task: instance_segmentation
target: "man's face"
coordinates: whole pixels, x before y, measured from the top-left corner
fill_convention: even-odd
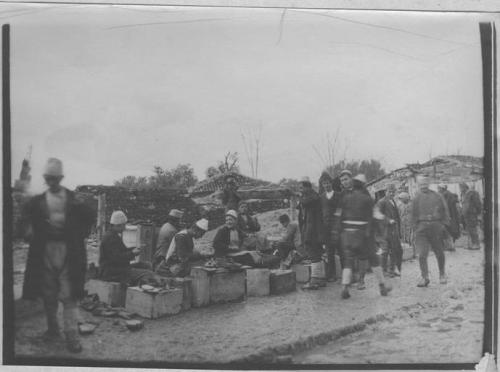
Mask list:
[[[248,212],[248,208],[247,204],[241,204],[238,209],[240,214],[246,214]]]
[[[284,221],[279,223],[281,224],[283,228],[285,228],[289,225],[289,221]]]
[[[236,221],[233,217],[229,216],[226,216],[225,222],[226,226],[232,229],[236,226]]]
[[[387,196],[392,199],[395,197],[396,191],[395,189],[389,189],[391,190],[387,190]]]
[[[340,179],[341,183],[343,187],[343,188],[348,189],[352,188],[352,178],[348,175],[342,175]]]
[[[322,183],[322,187],[328,192],[332,191],[332,186],[331,182],[327,181],[323,181]]]
[[[61,180],[63,179],[63,176],[58,176],[44,175],[44,178],[46,183],[50,190],[56,190],[59,188]]]

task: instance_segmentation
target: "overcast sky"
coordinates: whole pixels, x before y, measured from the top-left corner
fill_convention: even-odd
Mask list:
[[[43,165],[48,157],[60,157],[65,165],[65,184],[71,188],[81,184],[109,184],[126,175],[149,176],[155,164],[169,169],[180,163],[190,163],[200,179],[204,178],[205,169],[221,160],[227,151],[238,151],[242,173],[251,175],[241,136],[242,131],[256,130],[262,125],[261,170],[258,177],[275,182],[284,177],[297,178],[306,175],[316,180],[324,165],[313,149],[313,144],[323,153],[327,134],[339,131],[338,156],[346,155],[348,159],[380,159],[387,171],[443,153],[483,156],[481,57],[478,21],[493,19],[475,14],[412,13],[347,11],[307,11],[270,9],[33,5],[1,5],[0,19],[11,24],[12,61],[12,141],[13,179],[18,177],[21,161],[33,144],[33,190],[41,191]]]

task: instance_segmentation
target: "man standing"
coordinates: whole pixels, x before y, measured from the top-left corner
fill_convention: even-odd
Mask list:
[[[157,270],[158,275],[170,277],[185,277],[190,275],[192,261],[201,256],[199,253],[194,251],[194,239],[200,239],[208,230],[208,220],[204,219],[201,219],[187,229],[182,230],[175,235],[170,244],[165,261],[161,263]]]
[[[299,210],[299,226],[301,231],[301,235],[307,256],[311,263],[311,279],[306,285],[301,288],[305,289],[317,289],[326,286],[325,270],[322,258],[323,251],[322,244],[324,239],[321,205],[321,201],[319,195],[313,189],[310,180],[305,176],[300,183],[300,192],[298,208]]]
[[[340,236],[341,247],[344,258],[344,266],[342,274],[342,299],[348,299],[350,296],[348,289],[352,279],[354,260],[358,258],[361,272],[366,272],[366,267],[369,262],[379,283],[380,294],[386,297],[392,288],[386,284],[382,270],[379,264],[379,258],[375,252],[373,245],[370,241],[372,236],[371,231],[373,223],[373,199],[362,189],[353,187],[353,179],[350,171],[345,170],[340,173],[340,178],[343,188],[338,208],[335,213],[335,225],[337,236]],[[360,278],[360,281],[365,278]]]
[[[238,186],[235,178],[231,175],[227,175],[225,178],[225,184],[223,189],[222,198],[222,204],[226,207],[226,211],[231,210],[238,210],[238,204],[241,199],[237,192]]]
[[[417,254],[419,261],[422,278],[417,285],[419,287],[427,287],[430,281],[429,277],[427,259],[430,248],[435,254],[438,264],[441,284],[447,284],[447,279],[445,273],[445,258],[442,238],[447,225],[449,224],[449,213],[446,203],[440,194],[429,189],[429,180],[425,176],[418,179],[419,191],[415,196],[411,205],[411,218],[413,229],[415,232],[415,242]]]
[[[47,319],[48,330],[44,334],[44,338],[48,341],[57,339],[60,335],[57,317],[58,301],[63,303],[64,332],[66,337],[66,345],[69,351],[77,353],[82,350],[77,331],[78,311],[78,300],[84,296],[84,286],[87,261],[85,241],[95,220],[94,211],[79,201],[73,192],[60,185],[63,175],[63,165],[59,159],[49,158],[45,168],[44,177],[48,190],[42,194],[34,196],[25,207],[26,237],[30,243],[24,281],[23,294],[23,299],[35,299],[42,296]]]
[[[466,228],[469,236],[468,243],[468,249],[472,250],[476,250],[480,249],[480,246],[478,232],[478,221],[481,216],[482,212],[482,204],[481,199],[478,192],[474,190],[469,189],[468,185],[464,183],[460,183],[460,188],[462,196],[462,211],[465,223]]]
[[[181,229],[180,222],[183,216],[183,212],[176,209],[172,209],[167,217],[167,221],[161,228],[159,232],[157,246],[157,250],[155,253],[154,258],[155,268],[162,262],[165,260],[167,253],[168,249],[173,238]]]
[[[320,183],[324,191],[321,195],[320,195],[324,235],[326,252],[327,256],[326,275],[326,279],[329,281],[335,281],[336,277],[335,266],[335,254],[340,253],[337,246],[338,240],[334,240],[334,214],[337,208],[339,201],[340,192],[335,192],[333,188],[333,181],[329,174],[324,171],[320,178]]]
[[[446,202],[448,209],[450,217],[450,223],[445,232],[444,238],[444,249],[448,251],[455,251],[453,244],[454,241],[460,237],[459,215],[456,204],[456,195],[447,190],[447,185],[442,183],[438,185],[438,191],[443,197]]]
[[[385,197],[379,200],[375,208],[381,213],[383,217],[381,229],[382,237],[386,243],[381,246],[384,247],[381,257],[383,270],[391,277],[400,276],[402,261],[402,248],[400,238],[400,228],[401,222],[398,208],[394,199],[396,192],[396,188],[394,184],[388,184]]]

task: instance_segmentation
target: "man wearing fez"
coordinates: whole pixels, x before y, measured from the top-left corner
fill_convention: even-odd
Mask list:
[[[180,231],[181,227],[180,222],[183,216],[183,212],[176,209],[172,209],[167,217],[166,222],[161,228],[159,232],[157,244],[157,250],[154,255],[154,259],[155,267],[165,260],[171,241],[175,235]]]
[[[254,250],[246,250],[243,243],[246,236],[244,232],[239,229],[238,224],[238,216],[237,212],[233,210],[226,211],[225,224],[219,228],[213,240],[214,256],[218,262],[225,262],[227,258],[239,264],[257,267],[263,267],[274,268],[278,266],[280,261],[279,257]]]
[[[460,236],[460,219],[457,207],[456,201],[458,196],[449,191],[446,184],[442,183],[438,185],[438,191],[443,197],[446,202],[448,209],[450,217],[450,223],[443,237],[444,243],[444,249],[448,251],[455,251],[453,244]]]
[[[158,266],[156,273],[162,276],[171,277],[185,277],[190,274],[192,261],[202,257],[203,256],[194,250],[194,239],[200,239],[208,230],[208,220],[204,219],[200,219],[196,223],[192,224],[189,228],[182,230],[175,235],[171,242],[167,252],[165,261]]]
[[[445,201],[442,196],[438,193],[429,189],[429,179],[421,176],[418,180],[419,190],[412,201],[411,206],[411,218],[413,229],[415,233],[415,244],[422,278],[417,285],[419,287],[427,287],[430,281],[429,277],[427,259],[430,248],[434,251],[438,263],[440,279],[440,284],[446,284],[447,280],[445,272],[445,258],[442,238],[447,226],[449,223],[449,212]]]
[[[320,197],[317,192],[313,190],[312,185],[308,177],[304,177],[301,181],[300,185],[298,209],[299,213],[298,217],[300,230],[303,243],[307,257],[311,262],[311,279],[306,285],[301,288],[306,289],[315,289],[326,286],[326,282],[324,262],[322,260],[323,250],[322,246],[324,239],[321,202]]]
[[[482,203],[479,194],[476,190],[471,190],[466,183],[462,183],[459,185],[462,196],[462,212],[466,228],[469,236],[468,241],[468,249],[473,250],[480,249],[478,230],[479,218],[481,218],[482,210]]]
[[[114,211],[111,216],[110,221],[110,228],[106,232],[100,244],[100,254],[99,259],[100,279],[107,281],[114,281],[122,283],[127,286],[134,286],[144,284],[161,285],[160,280],[151,270],[151,264],[139,262],[131,264],[131,261],[141,253],[141,247],[126,247],[122,239],[122,235],[127,223],[127,218],[124,212],[120,211]]]
[[[34,196],[25,206],[24,210],[26,237],[30,244],[25,273],[23,291],[23,298],[32,300],[42,296],[47,320],[48,329],[44,334],[44,340],[51,341],[58,339],[60,335],[57,317],[58,301],[62,302],[63,306],[64,331],[66,338],[66,344],[68,351],[77,353],[83,350],[77,333],[78,311],[78,300],[84,297],[84,286],[87,262],[85,239],[89,234],[96,217],[93,210],[77,199],[74,192],[67,189],[60,184],[63,177],[63,164],[59,159],[49,158],[45,168],[44,177],[48,190],[42,194]]]
[[[335,222],[336,238],[340,240],[342,250],[344,258],[344,265],[342,275],[342,290],[341,295],[342,299],[347,299],[350,297],[349,290],[349,286],[352,280],[354,261],[357,257],[360,267],[360,274],[366,272],[366,267],[370,264],[379,284],[379,288],[381,296],[386,296],[390,292],[392,288],[386,284],[382,270],[379,263],[379,258],[376,253],[372,243],[373,215],[374,214],[373,207],[374,203],[372,199],[363,188],[354,188],[352,173],[347,170],[343,170],[340,175],[340,179],[343,187],[343,189],[338,207],[335,213]],[[360,283],[364,284],[364,278],[360,278]],[[358,286],[359,290],[365,288]]]
[[[226,207],[226,211],[231,210],[238,210],[238,204],[241,199],[237,192],[238,186],[235,177],[230,174],[225,177],[225,184],[223,189],[222,198],[222,204]]]
[[[326,272],[326,279],[330,281],[335,281],[336,277],[335,266],[335,254],[339,254],[339,258],[341,256],[339,247],[338,246],[338,240],[334,239],[334,216],[340,197],[340,191],[335,191],[333,188],[333,180],[327,172],[323,172],[320,178],[320,184],[323,191],[320,196],[321,204],[323,227],[327,259]]]
[[[392,277],[401,275],[402,255],[402,248],[400,238],[400,229],[401,221],[398,208],[394,199],[396,192],[396,186],[388,183],[385,196],[376,203],[376,208],[381,214],[382,219],[380,221],[380,234],[384,242],[381,246],[382,249],[381,260],[382,267],[384,271],[388,276]]]

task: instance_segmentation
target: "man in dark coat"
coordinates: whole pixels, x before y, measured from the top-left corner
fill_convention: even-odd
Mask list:
[[[313,190],[310,180],[305,176],[300,183],[300,192],[298,208],[299,210],[299,225],[301,232],[302,241],[308,258],[311,262],[311,279],[306,285],[301,288],[305,289],[317,289],[326,285],[325,270],[323,260],[322,262],[323,249],[322,245],[324,241],[323,223],[320,197],[317,192]]]
[[[241,199],[237,192],[238,188],[237,183],[235,179],[232,175],[227,175],[225,178],[225,183],[224,187],[222,191],[222,204],[226,207],[226,211],[231,210],[238,210],[238,205]]]
[[[457,207],[456,201],[458,197],[457,195],[452,193],[448,190],[446,184],[442,183],[438,185],[438,190],[445,200],[448,207],[450,218],[450,223],[446,230],[443,238],[445,242],[444,249],[450,251],[456,251],[452,243],[460,237],[460,219]]]
[[[24,210],[26,237],[30,244],[27,261],[23,289],[23,298],[31,300],[42,297],[46,314],[48,329],[44,334],[44,338],[48,341],[57,339],[60,335],[57,317],[58,301],[63,303],[64,330],[66,338],[66,344],[69,351],[79,353],[82,349],[77,333],[78,309],[78,300],[83,298],[85,277],[87,264],[85,238],[89,235],[91,228],[95,221],[95,215],[92,209],[78,200],[74,193],[60,185],[63,176],[62,161],[50,157],[46,166],[44,174],[45,181],[48,186],[48,190],[42,194],[34,196],[25,206]]]
[[[326,252],[327,257],[326,274],[326,279],[333,282],[336,278],[335,265],[335,254],[339,254],[341,256],[340,250],[338,246],[338,240],[334,238],[334,214],[337,208],[340,198],[340,190],[334,190],[332,177],[324,171],[320,178],[320,183],[323,190],[320,197],[321,203],[323,227]]]
[[[160,281],[151,270],[151,265],[143,262],[131,263],[134,258],[140,254],[141,247],[133,247],[127,248],[122,239],[122,234],[125,229],[127,218],[124,212],[120,211],[114,211],[111,216],[110,223],[110,227],[103,238],[100,245],[99,268],[100,273],[99,278],[105,281],[112,281],[121,283],[125,286],[135,286],[143,284],[161,285]]]
[[[386,195],[376,203],[377,210],[382,214],[383,218],[380,222],[381,227],[380,232],[384,241],[382,245],[381,264],[384,271],[389,277],[400,276],[402,261],[402,248],[400,238],[400,229],[401,221],[398,208],[394,199],[396,192],[396,188],[394,184],[390,184],[387,186]]]
[[[470,189],[468,185],[464,183],[460,183],[460,188],[462,196],[462,211],[465,224],[469,236],[468,243],[468,249],[473,250],[480,249],[478,230],[479,220],[482,214],[482,203],[478,192]]]
[[[373,221],[373,199],[361,188],[354,188],[352,174],[349,170],[343,170],[340,175],[343,188],[339,204],[335,214],[335,224],[336,236],[340,237],[341,247],[344,258],[344,265],[342,275],[342,290],[341,295],[342,299],[347,299],[350,297],[349,290],[349,286],[352,280],[354,262],[357,257],[361,268],[363,265],[363,269],[360,268],[360,274],[365,272],[365,269],[369,262],[378,281],[381,296],[386,296],[392,288],[386,284],[382,270],[379,264],[379,259],[370,241],[372,237]],[[360,278],[360,283],[364,283],[364,278]],[[358,286],[360,290],[365,286]]]
[[[415,232],[415,244],[422,278],[417,285],[419,287],[427,287],[430,283],[427,260],[430,248],[432,249],[437,259],[441,284],[446,284],[447,280],[445,272],[445,258],[442,238],[447,225],[449,224],[449,212],[444,198],[438,193],[429,189],[429,179],[425,177],[418,178],[419,191],[412,200],[410,216],[413,228]]]

